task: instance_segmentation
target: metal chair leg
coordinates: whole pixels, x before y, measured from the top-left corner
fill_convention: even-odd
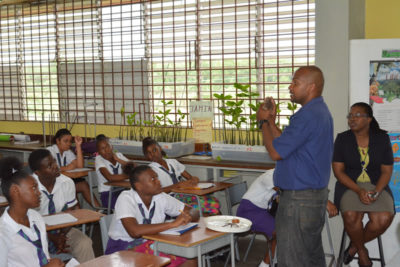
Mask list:
[[[252,245],[253,245],[256,235],[256,234],[254,231],[253,234],[248,246],[245,253],[243,260],[243,262],[246,262],[248,255]]]

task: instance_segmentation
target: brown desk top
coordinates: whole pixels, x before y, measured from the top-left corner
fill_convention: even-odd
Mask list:
[[[163,188],[163,191],[168,193],[172,191],[172,192],[177,193],[182,193],[201,196],[224,190],[230,187],[234,184],[230,183],[220,182],[212,182],[216,185],[215,186],[208,188],[204,189],[188,188],[183,188],[179,187],[180,183],[176,184],[166,187]],[[104,183],[106,185],[116,187],[121,187],[129,189],[131,188],[130,182],[126,180],[122,181],[112,182],[108,182]]]
[[[171,244],[183,247],[190,247],[216,238],[227,234],[228,233],[219,232],[207,229],[205,225],[204,218],[200,218],[198,223],[199,223],[198,227],[183,234],[178,236],[172,235],[158,234],[148,235],[144,235],[143,238],[156,241],[159,241],[163,243]]]
[[[76,209],[66,212],[64,212],[70,214],[77,218],[78,220],[74,222],[60,224],[56,225],[51,225],[53,226],[46,225],[46,230],[48,231],[58,229],[65,228],[73,226],[78,225],[99,221],[102,216],[104,216],[104,215],[98,212],[86,209]],[[45,215],[48,216],[52,216],[50,215]]]
[[[3,207],[7,207],[9,204],[7,201],[5,202],[0,202],[0,208]]]
[[[79,171],[77,172],[63,171],[62,174],[68,177],[73,179],[80,178],[87,176],[90,171],[94,171],[94,169],[89,170]]]
[[[136,252],[132,250],[127,250],[123,251],[120,251],[109,255],[105,255],[94,259],[77,266],[86,267],[106,267],[113,266],[136,267],[155,267],[164,266],[170,263],[170,259],[168,258],[153,255],[142,253]]]

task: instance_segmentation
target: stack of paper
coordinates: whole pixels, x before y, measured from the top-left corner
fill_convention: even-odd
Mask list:
[[[196,223],[188,223],[188,224],[181,226],[173,228],[170,229],[162,232],[159,233],[161,234],[178,235],[180,235],[198,226],[198,224]]]

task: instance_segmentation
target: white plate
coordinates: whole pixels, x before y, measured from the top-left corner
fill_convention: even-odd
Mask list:
[[[206,227],[212,230],[223,232],[238,233],[245,232],[249,230],[250,230],[252,223],[250,220],[240,217],[235,216],[219,215],[218,216],[214,216],[206,217],[205,219]],[[239,223],[232,223],[233,218],[239,220]]]
[[[201,189],[205,189],[215,186],[215,184],[213,183],[199,183],[195,186]]]

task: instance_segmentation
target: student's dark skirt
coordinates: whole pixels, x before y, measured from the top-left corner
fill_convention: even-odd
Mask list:
[[[257,232],[261,232],[270,237],[271,237],[275,229],[275,220],[273,216],[269,214],[267,210],[259,207],[255,205],[250,201],[246,199],[242,199],[238,208],[237,212],[237,216],[242,217],[248,219],[252,222],[252,230]]]

